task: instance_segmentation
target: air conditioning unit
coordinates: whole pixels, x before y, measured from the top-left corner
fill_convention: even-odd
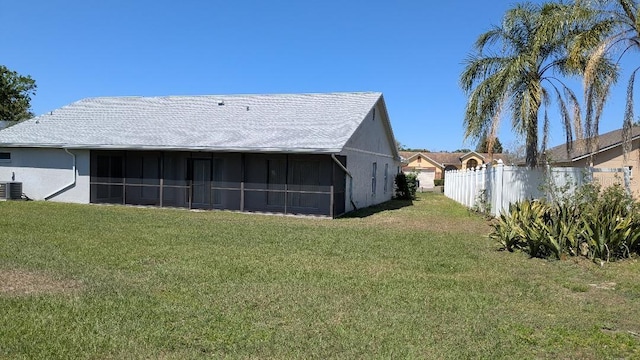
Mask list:
[[[22,197],[22,182],[0,182],[0,200],[20,200]]]

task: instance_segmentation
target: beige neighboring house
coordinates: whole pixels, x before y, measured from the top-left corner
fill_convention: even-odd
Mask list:
[[[445,171],[475,168],[491,161],[491,156],[487,153],[480,153],[473,151],[464,153],[460,152],[451,153],[445,152],[427,152],[399,151],[400,155],[402,159],[403,169],[405,173],[413,172],[417,173],[421,189],[429,189],[434,187],[434,180],[443,179]],[[493,160],[504,159],[502,154],[493,154]]]
[[[600,135],[596,139],[595,146],[598,150],[588,153],[583,141],[573,141],[571,152],[567,152],[566,143],[547,150],[546,155],[549,162],[556,166],[588,167],[601,168],[621,168],[625,166],[629,167],[631,171],[630,184],[632,194],[637,198],[640,197],[640,183],[634,175],[640,168],[640,127],[634,126],[632,129],[631,140],[631,150],[628,154],[626,165],[624,160],[622,142],[622,129],[613,131]],[[602,173],[593,175],[605,186],[623,182],[622,174],[606,174]]]

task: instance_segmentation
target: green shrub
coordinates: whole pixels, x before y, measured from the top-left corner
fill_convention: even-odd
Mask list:
[[[504,249],[511,251],[521,249],[533,257],[562,259],[567,256],[576,256],[583,255],[602,262],[628,257],[633,253],[640,253],[640,206],[619,186],[612,186],[602,190],[596,185],[589,184],[582,187],[572,195],[565,198],[561,201],[529,200],[519,202],[511,205],[507,214],[502,214],[494,224],[490,237],[499,242]]]
[[[444,179],[434,179],[434,186],[444,186]]]
[[[632,250],[637,251],[638,238],[640,237],[640,219],[638,215],[638,206],[619,184],[605,188],[600,194],[596,202],[585,203],[584,210],[584,239],[588,243],[591,258],[606,261],[630,256]]]
[[[395,178],[396,188],[396,199],[413,200],[416,198],[416,194],[418,183],[417,174],[413,173],[406,174],[401,172],[397,174]]]
[[[519,203],[510,204],[508,213],[504,213],[500,215],[496,222],[492,224],[493,230],[489,237],[502,245],[502,248],[511,252],[515,250],[523,249],[525,241],[526,235],[522,228],[522,213],[521,209],[523,202],[517,202]]]

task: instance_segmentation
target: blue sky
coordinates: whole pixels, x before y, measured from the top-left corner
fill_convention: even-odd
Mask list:
[[[22,74],[30,75],[37,81],[38,91],[32,102],[33,112],[41,114],[86,97],[139,95],[143,96],[358,91],[383,91],[396,139],[406,146],[434,151],[450,151],[464,147],[475,148],[474,142],[463,142],[463,114],[466,100],[458,84],[464,61],[478,35],[497,23],[514,1],[393,1],[369,0],[279,1],[240,0],[230,1],[183,0],[37,1],[4,1],[0,15],[0,31],[3,35],[0,63]],[[620,128],[624,97],[615,93],[601,123],[601,132]],[[504,120],[498,137],[508,149],[523,141],[510,131],[508,120]],[[564,136],[556,121],[552,127],[550,145],[562,144]],[[621,83],[616,91],[623,92],[626,85]]]

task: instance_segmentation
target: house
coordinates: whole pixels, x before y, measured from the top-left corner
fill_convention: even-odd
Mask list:
[[[400,151],[400,155],[402,159],[404,172],[416,172],[420,183],[420,188],[425,189],[432,188],[435,180],[444,179],[444,171],[467,169],[475,168],[491,161],[491,156],[487,153],[480,153],[473,151],[464,153],[460,152],[449,153],[447,152],[428,152]],[[493,160],[504,159],[503,154],[493,154]]]
[[[104,97],[84,99],[0,131],[0,182],[21,182],[23,194],[31,199],[78,203],[107,203],[296,214],[307,214],[335,217],[358,208],[371,206],[391,199],[393,195],[394,175],[400,171],[400,160],[383,96],[377,92],[348,93],[141,97]]]
[[[587,151],[585,140],[574,141],[569,151],[567,151],[567,146],[564,144],[548,149],[545,153],[548,162],[556,166],[587,167],[591,167],[603,169],[629,167],[631,171],[630,184],[631,191],[636,197],[640,196],[640,183],[633,175],[636,169],[640,169],[640,127],[635,126],[631,128],[631,148],[628,154],[627,162],[625,164],[623,153],[623,142],[622,129],[615,130],[601,135],[593,139],[595,151]],[[605,186],[615,183],[619,183],[623,180],[620,174],[613,173],[605,174],[596,175],[602,185]]]

